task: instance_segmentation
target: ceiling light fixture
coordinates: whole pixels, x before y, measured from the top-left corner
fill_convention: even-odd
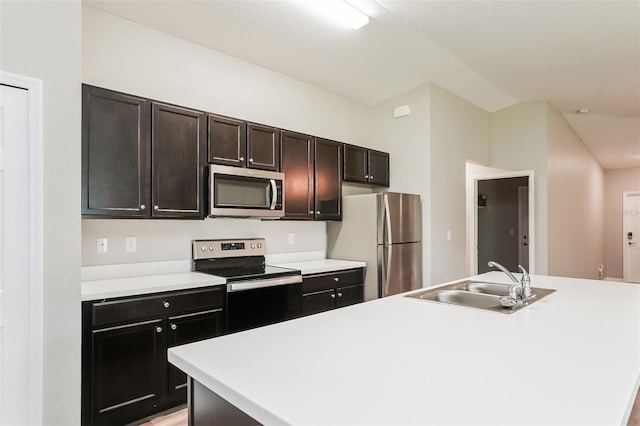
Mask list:
[[[356,30],[361,28],[369,23],[369,18],[366,14],[347,2],[342,0],[307,0],[303,2],[316,11],[316,12],[337,23],[344,26],[350,27]]]
[[[575,111],[579,114],[585,114],[589,112],[590,111],[586,108],[582,108]]]

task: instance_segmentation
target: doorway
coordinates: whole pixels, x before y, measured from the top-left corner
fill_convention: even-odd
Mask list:
[[[640,283],[640,192],[624,192],[623,197],[623,276],[624,281],[629,282]]]
[[[470,265],[472,275],[494,270],[487,265],[489,261],[497,262],[514,272],[519,272],[518,265],[521,265],[531,273],[535,273],[534,250],[534,211],[533,170],[522,172],[508,172],[474,176],[474,202],[472,214],[474,219],[471,223],[470,241],[471,245],[470,251],[471,257]]]
[[[42,205],[41,156],[42,148],[41,129],[42,81],[0,71],[0,260],[2,267],[0,278],[0,425],[42,424],[42,372],[43,368],[42,305]]]

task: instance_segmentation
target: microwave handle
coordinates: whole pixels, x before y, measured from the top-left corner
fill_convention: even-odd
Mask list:
[[[275,210],[275,208],[277,200],[277,187],[275,179],[271,179],[270,181],[272,193],[272,197],[270,209],[273,210]]]

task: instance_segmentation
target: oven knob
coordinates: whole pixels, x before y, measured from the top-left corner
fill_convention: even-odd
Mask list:
[[[213,245],[209,245],[209,250],[212,251],[214,250],[214,246]]]
[[[207,251],[207,247],[206,245],[202,245],[201,247],[201,251]]]
[[[257,247],[259,250],[262,246],[261,243],[257,243]]]
[[[250,245],[251,249],[255,249],[256,247],[257,246],[253,243]]]

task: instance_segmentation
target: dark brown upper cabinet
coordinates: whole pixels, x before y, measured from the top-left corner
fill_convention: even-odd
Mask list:
[[[247,128],[247,167],[251,168],[274,171],[280,171],[280,130],[276,128],[255,124],[248,123]]]
[[[204,185],[203,170],[205,165],[206,141],[205,113],[161,103],[153,103],[152,114],[152,188],[151,195],[153,208],[151,215],[155,217],[181,217],[200,218],[204,217]]]
[[[151,169],[150,164],[150,102],[146,99],[83,84],[82,121],[82,214],[86,216],[107,217],[144,217],[149,214]]]
[[[285,219],[328,220],[341,220],[341,192],[342,144],[302,134],[286,131],[282,131],[281,146],[281,162],[282,170],[285,174]]]
[[[292,219],[314,219],[315,214],[314,201],[314,164],[315,142],[312,136],[282,130],[281,139],[281,170],[285,175],[284,197],[285,203],[285,218]]]
[[[315,188],[314,205],[315,209],[314,214],[315,219],[320,220],[341,220],[342,172],[342,157],[343,145],[337,142],[316,138],[315,145],[315,167],[314,172]]]
[[[379,185],[382,186],[389,186],[389,154],[384,152],[376,151],[353,145],[344,145],[344,163],[343,178],[345,182]]]
[[[368,183],[388,187],[390,182],[389,177],[390,170],[389,165],[389,153],[372,150],[368,150],[368,169],[369,173],[368,178]]]
[[[231,118],[210,114],[208,119],[209,133],[209,154],[208,159],[209,163],[274,171],[280,171],[280,130],[276,128],[250,123]]]
[[[246,122],[236,119],[209,114],[208,119],[208,132],[209,136],[208,143],[209,147],[208,162],[214,164],[245,167],[246,163]]]
[[[169,218],[204,218],[204,170],[206,150],[205,140],[206,132],[204,113],[83,84],[82,152],[82,213],[84,217],[103,217],[126,218],[148,217]]]

